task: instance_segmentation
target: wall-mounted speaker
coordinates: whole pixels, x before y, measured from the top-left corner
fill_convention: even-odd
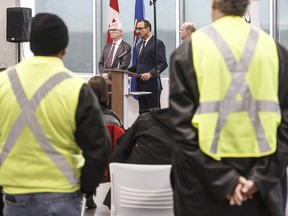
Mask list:
[[[32,8],[14,7],[12,8],[7,8],[7,17],[6,36],[6,40],[10,42],[20,43],[21,42],[28,42],[29,40],[29,36],[30,24],[32,17]]]

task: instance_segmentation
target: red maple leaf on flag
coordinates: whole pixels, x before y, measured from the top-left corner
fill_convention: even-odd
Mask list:
[[[108,29],[109,29],[110,24],[114,22],[120,22],[119,17],[119,7],[118,0],[110,0],[109,7],[108,25]],[[112,43],[113,40],[111,39],[109,31],[107,30],[107,43]]]

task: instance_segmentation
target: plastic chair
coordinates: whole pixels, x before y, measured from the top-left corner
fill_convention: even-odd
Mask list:
[[[174,215],[173,210],[173,194],[170,182],[171,165],[144,165],[132,164],[114,163],[110,163],[111,187],[111,216],[116,216],[120,215],[127,216],[170,216]]]

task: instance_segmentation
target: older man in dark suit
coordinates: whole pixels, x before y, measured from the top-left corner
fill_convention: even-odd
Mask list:
[[[131,46],[122,39],[123,29],[123,25],[119,22],[115,22],[110,24],[109,28],[110,36],[113,40],[113,42],[111,43],[106,44],[102,52],[102,54],[98,63],[98,68],[100,72],[100,73],[106,80],[108,84],[111,84],[111,74],[103,71],[103,69],[105,69],[118,68],[123,70],[127,69],[130,63],[131,59]],[[121,58],[118,57],[126,51],[129,50],[129,52]]]
[[[141,77],[137,79],[137,91],[147,91],[152,92],[152,94],[139,96],[139,109],[140,111],[156,107],[160,107],[160,96],[162,88],[160,77],[160,73],[164,71],[168,67],[166,56],[166,49],[164,43],[160,40],[157,39],[156,43],[157,49],[157,59],[158,57],[157,65],[157,69],[155,69],[155,38],[150,31],[152,30],[150,21],[145,20],[139,20],[136,26],[136,32],[142,40],[137,46],[137,64],[132,66],[127,70],[137,73],[141,75]],[[155,87],[157,83],[157,88]]]

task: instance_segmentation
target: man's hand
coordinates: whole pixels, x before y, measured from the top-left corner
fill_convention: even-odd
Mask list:
[[[255,184],[252,180],[247,180],[242,189],[241,192],[247,196],[252,198],[252,195],[256,193],[258,189],[257,188]],[[238,179],[241,180],[243,179],[240,179],[241,177]]]
[[[249,180],[241,176],[242,177],[239,177],[237,185],[236,185],[234,190],[228,193],[226,197],[228,198],[231,206],[236,205],[241,206],[243,202],[247,200],[248,199],[252,199],[253,196],[252,195],[257,192],[257,189],[255,183],[251,180]]]
[[[141,79],[142,81],[146,81],[149,80],[152,76],[149,72],[148,72],[141,74],[140,80]]]

